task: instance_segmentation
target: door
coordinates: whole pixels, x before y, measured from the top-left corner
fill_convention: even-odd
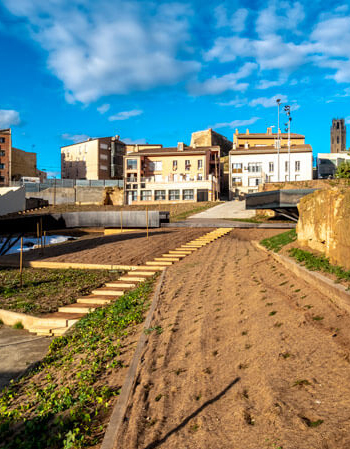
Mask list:
[[[208,200],[208,189],[198,189],[197,192],[197,202],[209,201]]]

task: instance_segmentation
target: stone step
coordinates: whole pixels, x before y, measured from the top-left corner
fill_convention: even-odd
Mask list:
[[[131,276],[124,276],[119,278],[119,279],[124,281],[141,282],[146,280],[146,278],[144,277],[139,277],[133,276],[129,275]]]
[[[160,261],[169,262],[175,262],[180,260],[180,258],[174,257],[170,257],[170,255],[167,259],[166,257],[160,258],[156,258],[153,260],[157,261],[162,262]],[[163,268],[164,270],[164,267]]]
[[[118,289],[119,288],[130,289],[136,287],[136,284],[132,283],[127,283],[111,282],[107,282],[105,285],[106,287],[110,287]]]
[[[141,266],[137,266],[137,269],[132,271],[158,271],[166,269],[163,267],[165,266],[155,266],[139,265]],[[158,259],[153,259],[156,260]],[[162,260],[161,258],[160,260]]]
[[[75,314],[59,312],[55,312],[50,314],[42,316],[41,323],[40,325],[45,326],[53,327],[54,328],[58,328],[62,327],[69,326],[77,322],[84,314],[76,313]]]
[[[142,276],[151,277],[155,275],[156,273],[156,271],[130,271],[126,274],[130,276],[135,276],[137,277]]]
[[[38,335],[39,336],[50,336],[54,335],[54,332],[58,331],[62,331],[62,333],[66,332],[68,329],[68,327],[56,328],[55,328],[48,326],[36,326],[31,328],[27,329],[30,333],[34,333]]]
[[[187,255],[191,254],[191,251],[186,251],[186,250],[179,252],[181,251],[172,250],[174,251],[169,251],[169,254],[172,255],[172,254],[174,255],[183,256],[183,257]]]
[[[159,261],[149,261],[151,262],[146,262],[146,265],[154,266],[155,265],[159,265]],[[162,262],[163,267],[164,266],[168,266],[172,265],[172,262],[169,262],[166,261]],[[167,256],[166,254],[165,256]]]
[[[59,311],[69,313],[79,313],[86,314],[95,310],[102,306],[99,304],[70,304],[72,305],[64,306],[59,308]]]
[[[100,296],[99,298],[96,294],[96,296],[86,297],[78,298],[77,301],[78,304],[101,304],[99,305],[109,304],[113,301],[115,300],[115,296],[113,299],[109,296],[104,297]]]
[[[93,295],[104,296],[115,296],[113,297],[123,296],[124,292],[123,290],[116,288],[106,287],[102,287],[102,288],[94,290],[91,292]]]
[[[184,247],[176,248],[175,252],[176,251],[177,251],[181,252],[185,250],[186,252],[188,251],[193,252],[197,250],[197,248],[186,246],[188,247]]]

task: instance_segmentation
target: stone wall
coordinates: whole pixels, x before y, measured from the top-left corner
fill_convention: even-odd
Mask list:
[[[315,179],[317,180],[299,181],[288,182],[274,183],[267,183],[259,185],[259,192],[266,191],[278,190],[283,189],[303,189],[307,188],[324,189],[330,189],[334,187],[346,187],[350,185],[350,180],[346,179]]]
[[[350,269],[350,195],[350,188],[340,187],[335,187],[327,189],[319,190],[302,198],[298,206],[299,212],[299,220],[297,226],[298,242],[302,245],[321,252],[330,259],[331,263],[342,266],[347,269]]]

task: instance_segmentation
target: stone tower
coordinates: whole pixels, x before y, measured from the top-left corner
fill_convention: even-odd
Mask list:
[[[332,121],[331,134],[331,153],[337,153],[341,152],[346,151],[346,133],[345,120],[343,119],[333,119]]]

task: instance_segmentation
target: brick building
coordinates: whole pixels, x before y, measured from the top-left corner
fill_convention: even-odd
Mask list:
[[[12,142],[11,129],[0,130],[0,186],[7,186],[11,178],[11,170],[10,172],[11,164],[11,154]]]

